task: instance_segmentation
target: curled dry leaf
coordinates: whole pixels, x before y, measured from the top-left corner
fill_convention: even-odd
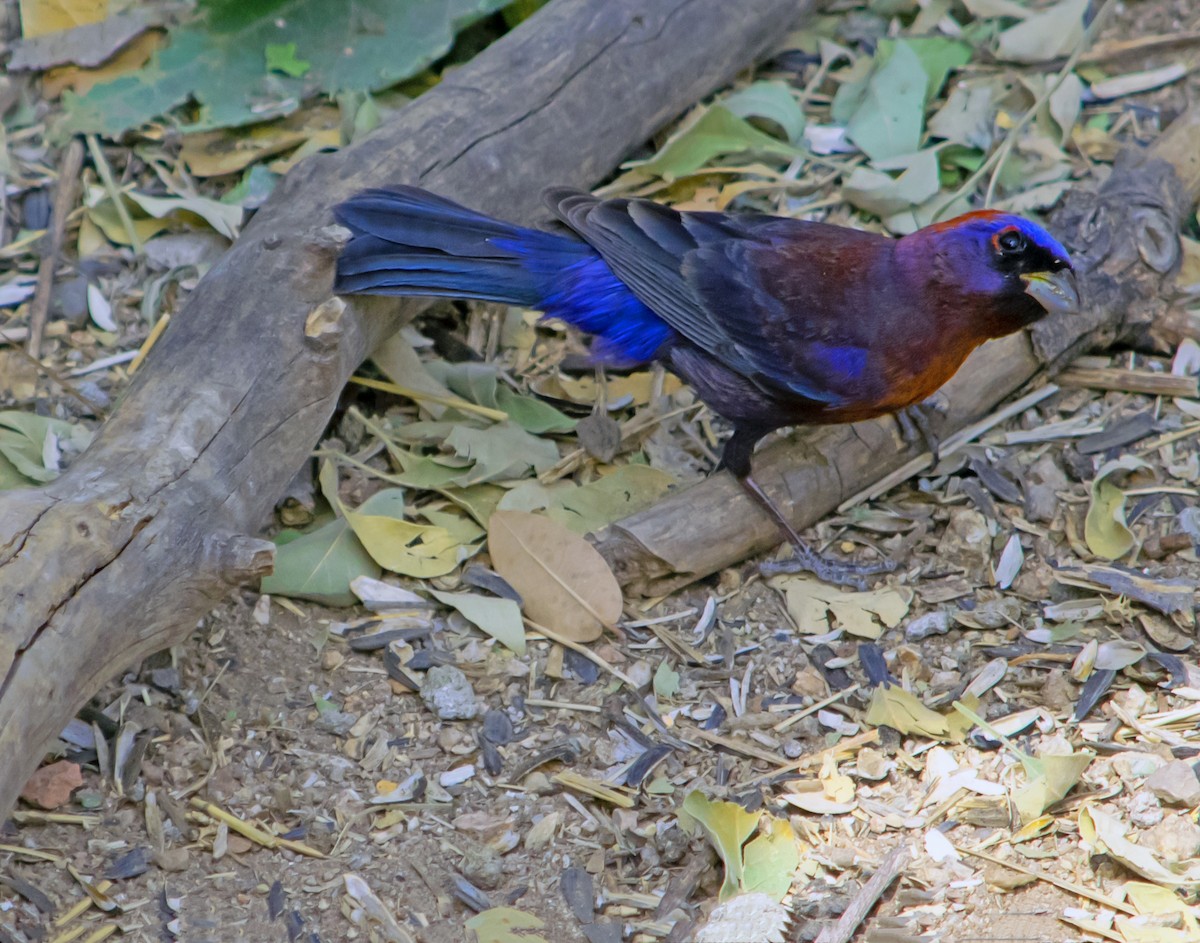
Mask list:
[[[577,642],[591,641],[599,637],[604,627],[614,624],[622,614],[622,597],[619,584],[603,558],[589,543],[560,524],[542,516],[518,511],[495,511],[489,521],[489,549],[495,569],[524,599],[526,616]]]

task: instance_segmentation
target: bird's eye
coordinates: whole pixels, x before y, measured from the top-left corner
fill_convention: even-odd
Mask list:
[[[1014,229],[1010,229],[999,234],[997,238],[997,245],[1001,252],[1007,254],[1011,254],[1020,252],[1026,248],[1026,239],[1022,233]]]

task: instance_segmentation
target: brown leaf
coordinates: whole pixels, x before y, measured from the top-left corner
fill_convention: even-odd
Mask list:
[[[556,631],[573,641],[585,642],[597,639],[605,626],[614,624],[622,614],[622,597],[620,587],[604,559],[589,543],[560,524],[542,516],[520,511],[496,511],[489,520],[489,548],[495,570],[522,595],[526,616]]]

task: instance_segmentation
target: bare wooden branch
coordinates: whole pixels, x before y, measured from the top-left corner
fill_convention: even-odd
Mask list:
[[[1200,394],[1200,378],[1193,376],[1177,376],[1165,373],[1157,373],[1149,371],[1107,367],[1097,368],[1087,368],[1072,366],[1057,374],[1055,381],[1063,387],[1118,391],[1150,395],[1195,398]]]
[[[945,389],[951,408],[941,431],[946,436],[991,411],[999,402],[1042,373],[1055,370],[1084,350],[1105,348],[1118,341],[1147,346],[1162,342],[1154,326],[1171,313],[1169,288],[1180,259],[1179,228],[1200,195],[1200,105],[1181,116],[1150,151],[1123,151],[1106,180],[1095,190],[1073,190],[1053,218],[1053,228],[1071,251],[1080,271],[1084,311],[1070,316],[1047,318],[1030,331],[994,341],[976,351]],[[650,596],[666,593],[780,544],[775,524],[724,471],[615,524],[597,537],[597,544],[628,592]],[[887,418],[845,426],[798,430],[770,442],[755,455],[754,477],[799,528],[809,527],[844,501],[917,457],[917,450],[903,441],[894,420]]]
[[[816,943],[849,943],[862,923],[878,901],[891,885],[901,874],[911,855],[907,846],[902,844],[893,849],[868,881],[861,889],[836,924],[824,928],[816,939]]]
[[[103,682],[129,664],[178,640],[233,584],[262,571],[267,547],[246,534],[257,534],[324,429],[346,379],[369,350],[418,308],[383,298],[345,304],[331,296],[332,266],[339,240],[329,207],[363,187],[403,182],[425,185],[488,212],[531,222],[541,217],[540,192],[550,182],[587,186],[601,177],[662,124],[736,74],[795,24],[809,4],[787,0],[557,0],[404,109],[392,123],[345,151],[309,158],[289,174],[228,254],[208,273],[151,353],[117,412],[85,455],[64,476],[43,488],[0,495],[0,792],[0,815],[6,815],[44,747]]]
[[[43,333],[46,327],[49,312],[54,273],[58,265],[67,221],[78,193],[83,157],[83,142],[75,137],[68,144],[63,153],[59,169],[48,229],[40,251],[41,256],[34,295],[31,302],[28,353],[35,358],[40,356]]]

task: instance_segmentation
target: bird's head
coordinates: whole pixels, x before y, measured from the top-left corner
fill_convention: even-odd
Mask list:
[[[932,266],[940,289],[957,295],[980,317],[980,324],[990,336],[1002,336],[1034,322],[1048,313],[1077,312],[1080,302],[1073,266],[1066,249],[1042,227],[1022,217],[986,209],[927,227],[901,240]]]

